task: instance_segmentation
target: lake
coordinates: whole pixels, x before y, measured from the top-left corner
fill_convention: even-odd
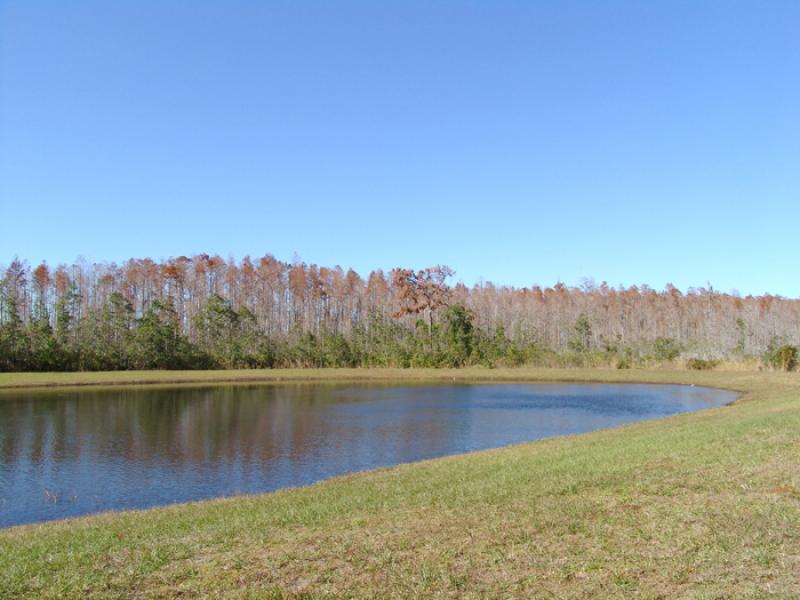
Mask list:
[[[133,388],[5,393],[0,396],[0,527],[70,517],[102,511],[132,509],[223,496],[264,492],[313,482],[346,473],[603,428],[723,405],[735,399],[735,392],[688,386],[621,384],[494,384],[356,385],[294,384],[165,388]]]

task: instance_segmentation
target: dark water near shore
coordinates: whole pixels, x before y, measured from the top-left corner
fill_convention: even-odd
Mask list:
[[[343,473],[512,444],[550,436],[577,433],[721,405],[736,398],[733,392],[674,385],[550,384],[448,385],[391,386],[299,384],[160,389],[132,388],[97,391],[24,392],[0,396],[0,526],[51,520],[101,511],[137,508],[302,485]]]

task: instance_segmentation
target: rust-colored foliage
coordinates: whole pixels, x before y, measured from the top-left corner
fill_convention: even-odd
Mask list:
[[[441,307],[446,305],[450,296],[450,289],[446,284],[446,280],[454,274],[453,270],[446,266],[437,266],[415,271],[408,269],[397,268],[392,271],[392,283],[395,293],[395,304],[394,317],[400,317],[407,314],[418,314],[424,312],[432,312]]]
[[[310,265],[298,260],[283,262],[270,255],[236,261],[206,254],[155,261],[149,258],[132,259],[118,265],[111,263],[61,265],[52,269],[45,263],[33,266],[16,259],[2,273],[3,284],[0,299],[0,320],[10,318],[9,306],[13,305],[23,325],[45,316],[54,324],[57,304],[66,298],[73,316],[72,326],[99,313],[115,292],[123,295],[139,319],[154,302],[166,302],[175,308],[182,333],[194,340],[195,318],[216,293],[236,308],[245,307],[252,313],[256,328],[277,340],[301,333],[335,332],[348,336],[358,324],[368,326],[371,314],[393,319],[409,326],[422,317],[431,329],[443,306],[462,303],[472,314],[476,330],[492,335],[500,327],[511,340],[533,341],[557,351],[567,350],[576,320],[582,313],[589,317],[595,337],[618,345],[645,348],[659,337],[673,339],[684,347],[701,348],[718,356],[737,348],[751,354],[763,352],[775,337],[793,344],[800,343],[800,300],[768,295],[754,297],[720,293],[709,286],[691,289],[684,294],[671,284],[660,292],[647,286],[613,287],[587,280],[575,288],[560,282],[551,287],[537,286],[517,288],[484,282],[471,286],[447,283],[454,273],[448,266],[437,266],[419,270],[399,268],[387,273],[377,269],[364,278],[351,269]]]

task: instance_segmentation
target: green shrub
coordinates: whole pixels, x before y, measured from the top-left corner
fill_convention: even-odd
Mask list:
[[[786,371],[792,371],[797,367],[798,361],[798,347],[789,344],[785,344],[775,348],[771,343],[764,357],[765,362],[774,369]]]
[[[677,341],[671,338],[657,337],[654,343],[654,357],[660,361],[674,361],[679,355],[681,350],[680,345]]]
[[[686,367],[691,370],[712,370],[718,365],[718,361],[708,359],[692,358],[687,361]]]

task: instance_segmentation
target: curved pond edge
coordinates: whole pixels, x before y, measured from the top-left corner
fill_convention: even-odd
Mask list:
[[[730,386],[654,381],[642,381],[637,378],[631,378],[625,381],[602,379],[554,379],[534,378],[506,380],[497,378],[488,379],[465,378],[460,380],[453,378],[421,379],[416,378],[392,379],[360,379],[352,380],[341,379],[322,381],[290,381],[274,380],[265,382],[239,381],[235,382],[237,386],[258,387],[262,385],[325,385],[342,386],[351,383],[369,383],[390,386],[394,384],[415,385],[459,384],[494,385],[512,384],[553,385],[573,384],[582,385],[660,385],[694,387],[731,392],[736,395],[730,400],[714,406],[668,415],[655,417],[577,433],[558,434],[486,448],[460,452],[372,468],[357,470],[327,477],[305,485],[289,486],[268,491],[215,496],[184,502],[169,503],[142,508],[110,510],[64,518],[0,527],[0,532],[23,527],[45,526],[49,524],[83,520],[104,515],[138,513],[167,508],[244,498],[258,497],[322,485],[328,482],[432,462],[487,453],[559,439],[579,438],[601,432],[611,432],[697,414],[702,414],[715,409],[732,406],[749,395],[747,391]],[[105,386],[93,386],[91,391],[103,391],[104,387],[113,389],[204,388],[211,389],[227,385],[203,381],[178,386],[172,385],[141,386],[137,385]],[[31,392],[41,391],[45,393],[55,391],[53,387],[25,389]],[[66,388],[73,388],[76,386],[62,386]]]
[[[476,367],[459,369],[396,369],[392,368],[235,370],[225,371],[140,371],[61,373],[0,373],[0,400],[15,392],[78,388],[109,388],[130,387],[167,388],[200,387],[224,385],[278,385],[310,383],[317,384],[382,383],[608,383],[695,385],[744,393],[744,389],[733,381],[743,371],[693,371],[682,369],[641,369],[621,370],[606,368],[529,368],[523,367],[496,369]]]

